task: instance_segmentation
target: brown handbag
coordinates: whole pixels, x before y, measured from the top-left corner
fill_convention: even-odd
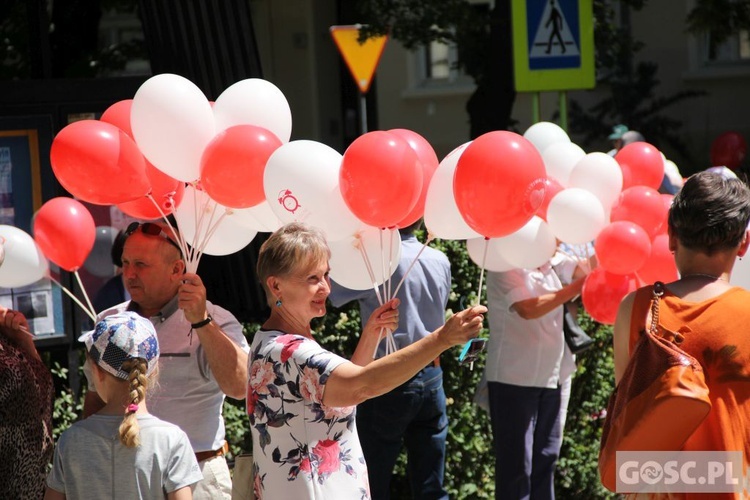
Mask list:
[[[701,366],[697,360],[677,346],[684,340],[682,334],[667,330],[659,324],[659,301],[664,292],[664,283],[656,282],[653,287],[650,325],[647,318],[646,326],[635,346],[622,378],[609,399],[600,445],[599,470],[603,486],[614,492],[616,487],[616,451],[678,451],[709,413],[711,406],[708,389]]]

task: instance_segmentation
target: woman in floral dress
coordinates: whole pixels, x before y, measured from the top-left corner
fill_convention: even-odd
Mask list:
[[[444,350],[467,341],[479,333],[486,308],[478,306],[454,314],[444,326],[418,342],[378,360],[371,359],[382,329],[394,330],[398,322],[398,301],[394,299],[377,308],[364,328],[351,362],[326,350],[312,338],[311,320],[326,314],[326,299],[330,293],[329,264],[330,252],[322,232],[300,223],[291,223],[278,230],[261,247],[258,263],[258,273],[271,309],[271,315],[254,337],[249,358],[249,380],[246,404],[252,431],[256,497],[262,499],[370,499],[367,470],[356,429],[355,406],[368,399],[385,393],[405,382],[430,363]]]

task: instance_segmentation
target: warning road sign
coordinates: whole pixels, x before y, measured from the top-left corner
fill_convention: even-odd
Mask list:
[[[368,38],[364,43],[360,44],[358,40],[359,34],[359,25],[350,26],[331,26],[330,31],[332,36],[354,79],[363,95],[367,93],[387,40],[387,35]]]
[[[523,0],[513,3],[514,60],[516,90],[523,91],[565,90],[591,88],[595,85],[593,33],[593,17],[592,0]]]

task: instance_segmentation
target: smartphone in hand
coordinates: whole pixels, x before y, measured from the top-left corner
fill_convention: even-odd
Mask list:
[[[468,363],[472,365],[486,345],[487,339],[477,337],[470,340],[465,344],[459,356],[459,364],[464,365]]]

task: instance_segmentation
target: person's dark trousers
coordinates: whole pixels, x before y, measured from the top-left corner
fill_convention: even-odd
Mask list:
[[[518,386],[495,382],[489,382],[490,412],[496,461],[495,483],[497,499],[518,500],[522,499],[537,500],[554,499],[554,473],[562,441],[561,391],[559,387],[554,389]]]
[[[445,448],[448,426],[445,396],[442,383],[442,370],[438,366],[424,369],[408,382],[388,393],[360,404],[357,409],[357,427],[368,470],[372,499],[377,500],[389,499],[392,473],[403,443],[407,450],[407,473],[414,499],[428,500],[449,499],[443,487],[445,460]]]

